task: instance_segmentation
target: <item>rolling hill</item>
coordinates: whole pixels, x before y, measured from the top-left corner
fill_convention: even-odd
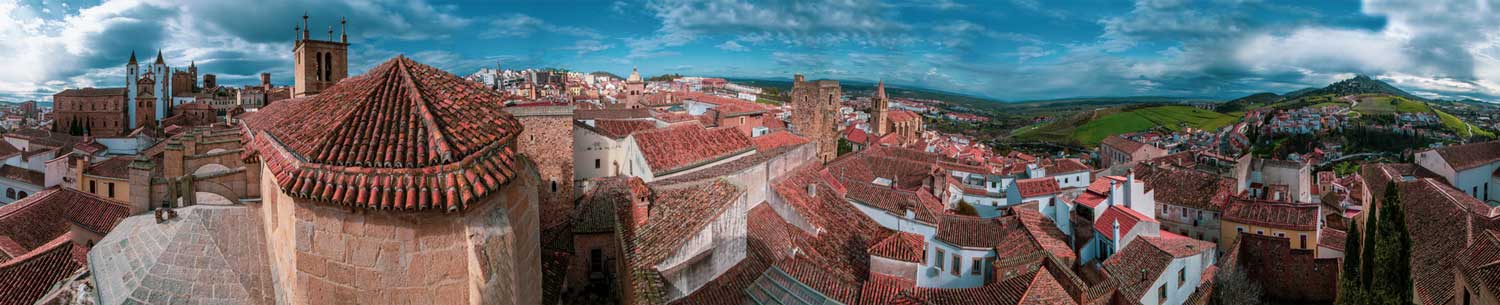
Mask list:
[[[1339,81],[1322,88],[1311,90],[1300,90],[1286,95],[1287,99],[1295,99],[1308,96],[1328,95],[1339,96],[1369,94],[1380,94],[1398,96],[1415,101],[1428,101],[1425,99],[1411,94],[1382,81],[1376,80],[1364,75],[1358,75],[1353,78]]]
[[[1170,106],[1128,107],[1134,109],[1109,109],[1083,113],[1078,116],[1019,131],[1015,136],[1022,139],[1047,140],[1063,138],[1075,143],[1090,146],[1096,145],[1104,138],[1118,134],[1150,130],[1158,126],[1175,132],[1189,127],[1199,129],[1212,130],[1237,122],[1238,117],[1192,107]]]

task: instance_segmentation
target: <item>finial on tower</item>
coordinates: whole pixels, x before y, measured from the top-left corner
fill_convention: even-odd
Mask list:
[[[302,33],[301,38],[304,40],[310,39],[310,32],[309,34],[310,28],[308,22],[309,17],[307,11],[305,11],[302,17],[303,21],[302,27]]]
[[[332,26],[328,26],[328,41],[332,41],[333,35],[333,31],[334,33]]]
[[[347,25],[346,27],[347,22],[346,18],[341,16],[340,20],[341,30],[340,29],[341,35],[341,43],[347,43]]]

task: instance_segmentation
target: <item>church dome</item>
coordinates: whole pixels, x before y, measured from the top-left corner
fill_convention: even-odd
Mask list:
[[[504,95],[435,68],[398,56],[373,68],[363,75],[345,79],[316,95],[273,103],[246,119],[245,124],[252,134],[251,153],[260,155],[284,192],[292,196],[366,208],[413,210],[420,209],[459,210],[515,178],[517,165],[513,138],[521,132],[521,124],[503,109]]]

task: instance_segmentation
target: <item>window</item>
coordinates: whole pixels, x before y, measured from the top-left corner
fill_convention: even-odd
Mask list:
[[[596,159],[595,162],[595,168],[597,169],[601,168],[601,164],[602,164],[600,159]]]
[[[1241,226],[1240,226],[1236,228],[1237,232],[1237,233],[1241,233],[1245,232],[1245,228]]]
[[[15,199],[15,193],[14,189],[8,188],[7,187],[6,197],[9,199]]]
[[[1264,234],[1263,230],[1256,230],[1256,234],[1259,235],[1264,235]]]
[[[1186,267],[1182,268],[1184,269],[1179,269],[1178,276],[1178,288],[1180,288],[1185,284],[1187,280],[1186,279],[1185,274]]]
[[[18,198],[16,199],[23,199],[29,196],[28,195],[25,191],[21,191],[19,192],[18,193]]]
[[[551,192],[556,193],[558,190],[558,186],[557,181],[553,180],[551,182]]]
[[[972,261],[970,274],[973,275],[979,275],[982,269],[982,263],[980,258],[973,258]]]
[[[108,197],[115,197],[115,184],[113,183],[106,183],[107,187]]]
[[[1285,233],[1276,233],[1276,236],[1279,237],[1283,237],[1283,238],[1285,237]]]
[[[961,267],[961,257],[957,254],[953,254],[952,261],[952,268],[950,271],[951,274],[955,276],[959,275]]]
[[[1304,249],[1308,248],[1307,247],[1307,236],[1306,234],[1302,234],[1298,237],[1300,237],[1300,247]]]
[[[935,254],[936,260],[933,266],[939,270],[942,270],[944,266],[945,253],[942,249],[938,248],[934,250],[936,250],[936,256]]]
[[[602,272],[603,266],[602,250],[598,248],[590,249],[590,272]]]
[[[89,192],[97,194],[96,181],[91,180],[90,182],[89,180]]]
[[[1168,297],[1167,294],[1166,285],[1164,284],[1157,289],[1158,291],[1159,303],[1164,304],[1166,303]]]

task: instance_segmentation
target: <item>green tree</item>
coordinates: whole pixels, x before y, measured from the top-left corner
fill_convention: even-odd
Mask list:
[[[1374,267],[1375,241],[1375,237],[1379,234],[1375,229],[1375,224],[1378,224],[1379,215],[1373,214],[1369,214],[1366,221],[1367,226],[1362,235],[1360,264],[1359,281],[1361,287],[1367,290],[1371,287],[1372,277],[1373,273],[1370,269]],[[1368,213],[1375,213],[1374,209],[1365,212]]]
[[[1378,231],[1377,242],[1373,267],[1371,271],[1375,278],[1382,279],[1371,284],[1370,293],[1382,304],[1409,304],[1412,299],[1410,268],[1410,240],[1406,230],[1403,207],[1400,196],[1400,192],[1394,182],[1390,182],[1387,186],[1380,212],[1380,220],[1377,225]]]
[[[1342,273],[1340,277],[1339,287],[1339,291],[1336,304],[1345,305],[1366,304],[1365,291],[1363,286],[1360,282],[1360,249],[1360,238],[1357,236],[1348,236],[1345,241],[1345,256],[1343,259]],[[1359,234],[1357,221],[1350,224],[1348,234]]]
[[[1247,274],[1240,268],[1236,266],[1226,266],[1216,274],[1214,280],[1214,292],[1211,297],[1210,304],[1221,305],[1251,305],[1262,304],[1263,288],[1257,283],[1248,278]]]
[[[956,209],[955,213],[961,215],[974,216],[978,216],[977,209],[971,204],[964,200],[960,200],[956,205]]]
[[[853,144],[845,139],[840,138],[837,143],[837,155],[841,156],[849,153],[853,152]]]

